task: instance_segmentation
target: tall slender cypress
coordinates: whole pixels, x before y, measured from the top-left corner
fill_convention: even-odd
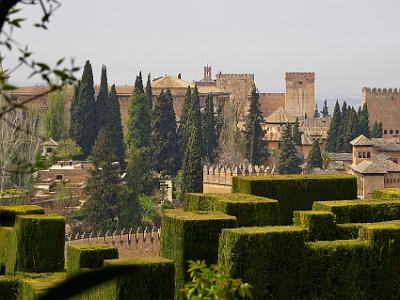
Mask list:
[[[259,98],[259,94],[257,89],[255,85],[253,85],[250,100],[250,105],[248,113],[246,117],[245,128],[246,151],[246,155],[251,164],[258,165],[262,164],[267,158],[268,152],[268,148],[266,142],[263,138],[264,138],[264,133],[261,126],[261,122],[263,121],[263,117],[260,110]]]
[[[335,106],[330,125],[328,132],[326,148],[327,153],[328,152],[337,152],[338,148],[338,143],[339,133],[341,121],[341,113],[340,106],[338,101],[337,99]]]
[[[320,117],[320,113],[318,109],[318,105],[316,103],[314,113],[314,118],[319,118]]]
[[[327,103],[327,100],[325,100],[324,103],[323,108],[321,112],[322,113],[322,117],[328,117],[329,115],[329,111]]]
[[[70,115],[70,119],[69,136],[75,140],[76,140],[77,133],[79,128],[79,99],[80,81],[78,81],[78,82],[74,87],[74,94],[71,102]]]
[[[127,143],[129,147],[134,147],[138,148],[145,147],[149,146],[151,130],[151,114],[146,95],[144,94],[141,73],[136,78],[135,87],[130,100],[128,111],[128,122],[127,126],[128,130],[127,139]]]
[[[299,122],[297,117],[296,120],[294,124],[293,123],[292,131],[292,135],[293,141],[296,146],[302,146],[302,142],[301,137],[300,127]]]
[[[183,193],[203,192],[203,182],[202,159],[200,143],[201,145],[201,139],[199,135],[199,128],[195,126],[191,128],[191,132],[185,151],[182,170],[183,174],[182,185],[182,189]]]
[[[212,93],[209,93],[206,98],[204,110],[202,114],[202,126],[204,142],[203,144],[205,149],[205,158],[210,164],[214,163],[215,151],[217,147],[217,141],[215,123],[213,99]]]
[[[203,141],[203,136],[201,123],[200,100],[197,86],[195,86],[192,93],[191,98],[190,106],[188,110],[187,118],[186,118],[183,130],[184,132],[183,140],[185,144],[185,149],[187,148],[187,144],[189,140],[190,135],[192,134],[193,128],[197,128],[197,134],[201,141]],[[204,148],[202,143],[200,143],[200,153],[202,158],[204,155]]]
[[[361,110],[360,109],[359,116],[360,130],[360,134],[362,134],[368,138],[372,135],[371,134],[369,126],[369,115],[368,108],[366,103],[364,103]]]
[[[159,97],[157,97],[152,114],[152,153],[154,157],[154,166],[156,171],[165,174],[173,176],[177,174],[179,167],[178,137],[176,131],[176,119],[173,107],[173,99],[170,90],[166,92],[162,91]]]
[[[115,148],[115,154],[117,159],[120,165],[123,170],[125,167],[125,148],[123,138],[123,130],[121,122],[121,117],[119,99],[116,90],[115,85],[112,85],[107,105],[107,109],[108,113],[105,122],[105,127],[110,134],[112,142]]]
[[[108,88],[107,73],[106,66],[104,65],[102,66],[101,77],[101,81],[99,91],[96,102],[96,137],[100,130],[106,123],[107,116],[108,112]]]
[[[150,72],[148,75],[146,87],[145,92],[146,90],[146,96],[147,96],[150,109],[151,111],[153,108],[153,95],[151,83],[151,77]]]

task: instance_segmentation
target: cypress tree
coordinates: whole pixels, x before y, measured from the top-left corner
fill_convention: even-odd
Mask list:
[[[167,174],[173,176],[177,174],[179,167],[178,139],[176,129],[176,119],[173,107],[173,99],[170,90],[166,92],[162,91],[159,97],[157,97],[154,107],[152,118],[152,152],[154,156],[154,160],[155,170],[163,174]]]
[[[317,104],[315,105],[314,118],[320,118],[320,114],[318,110],[318,105]]]
[[[125,148],[123,138],[123,130],[121,122],[120,106],[118,96],[116,90],[115,85],[112,85],[109,97],[107,104],[107,109],[108,113],[105,121],[105,127],[110,134],[112,142],[115,147],[115,154],[118,161],[120,163],[121,169],[125,169]]]
[[[326,148],[327,153],[328,152],[337,152],[338,148],[338,141],[340,128],[341,120],[341,112],[338,100],[337,99],[335,106],[330,125],[328,132]]]
[[[186,127],[186,123],[191,105],[191,98],[192,92],[190,86],[188,86],[184,101],[183,108],[179,122],[178,135],[180,146],[182,150],[182,154],[183,154],[186,144],[186,132],[185,134]]]
[[[146,95],[144,94],[142,82],[141,73],[136,77],[135,87],[130,100],[128,111],[128,122],[127,126],[128,130],[127,139],[127,143],[129,147],[134,147],[138,148],[145,147],[149,146],[151,130],[151,119],[150,114],[151,114]]]
[[[383,137],[383,126],[382,122],[379,122],[378,127],[378,136],[376,137],[381,138]]]
[[[279,157],[277,166],[277,170],[279,174],[299,174],[301,171],[300,165],[302,160],[298,157],[298,153],[295,145],[293,139],[291,132],[292,132],[291,126],[288,122],[282,134],[282,140],[280,146]]]
[[[217,145],[217,141],[215,123],[214,108],[213,101],[213,97],[211,93],[206,96],[206,98],[204,110],[202,114],[202,128],[204,140],[203,144],[205,149],[205,158],[210,164],[214,163],[215,152]]]
[[[82,154],[81,159],[85,159],[90,154],[92,146],[96,138],[96,110],[95,93],[94,89],[92,68],[90,62],[86,61],[83,72],[82,78],[79,85],[79,91],[76,96],[77,96],[72,112],[73,116],[71,119],[73,123],[71,131],[72,137],[82,149]]]
[[[261,126],[261,122],[263,121],[263,117],[260,110],[259,98],[259,94],[257,89],[255,85],[253,84],[250,100],[250,105],[248,113],[246,117],[245,126],[246,156],[250,163],[255,165],[259,165],[263,163],[267,158],[268,148],[264,139],[264,133]]]
[[[346,122],[344,122],[346,125],[346,130],[343,137],[343,142],[342,149],[339,149],[343,152],[347,152],[347,153],[351,152],[352,148],[350,141],[357,137],[360,133],[360,129],[358,117],[357,113],[354,108],[355,107],[348,107],[347,118]]]
[[[217,143],[219,143],[222,129],[224,126],[224,102],[217,106],[219,107],[217,108],[216,117],[215,127],[216,129],[216,137]]]
[[[383,134],[382,126],[382,122],[379,122],[379,124],[376,120],[373,126],[373,128],[371,132],[371,137],[374,138],[381,138]]]
[[[100,130],[106,123],[107,116],[108,112],[108,86],[107,75],[106,66],[104,65],[102,66],[101,77],[101,81],[98,96],[96,102],[96,137]]]
[[[296,146],[302,146],[301,135],[299,124],[299,122],[297,118],[294,124],[293,123],[292,134],[293,141]]]
[[[185,149],[187,148],[187,144],[189,140],[189,138],[192,133],[193,128],[197,128],[197,134],[200,140],[203,141],[203,137],[201,125],[200,99],[197,86],[195,86],[192,93],[191,97],[190,108],[189,106],[187,117],[184,124],[183,133],[184,133],[183,138]],[[200,154],[202,158],[204,155],[204,148],[202,142],[199,144],[200,150]]]
[[[150,109],[151,111],[153,107],[153,96],[151,82],[151,77],[150,72],[148,75],[146,87],[146,96],[147,96]]]
[[[70,115],[70,119],[69,136],[75,140],[76,142],[76,137],[79,125],[79,99],[80,81],[78,81],[78,82],[74,87],[74,94],[71,101]]]
[[[371,135],[369,125],[369,115],[368,108],[366,103],[365,102],[360,111],[359,114],[360,132],[360,134],[362,134],[368,138],[370,138]]]
[[[307,170],[311,170],[317,168],[323,169],[323,162],[320,147],[319,142],[318,140],[314,140],[312,148],[307,158]]]
[[[325,100],[324,103],[323,108],[321,112],[322,113],[322,117],[328,117],[329,115],[329,111],[327,103],[327,100]]]
[[[184,156],[182,172],[183,176],[182,181],[182,192],[184,193],[203,192],[203,175],[201,157],[201,146],[200,148],[201,139],[199,135],[199,128],[194,125],[191,129],[191,133],[186,147]]]

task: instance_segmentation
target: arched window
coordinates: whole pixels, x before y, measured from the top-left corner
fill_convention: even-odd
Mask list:
[[[387,134],[387,130],[385,129],[383,133],[386,134]]]
[[[360,152],[358,152],[358,158],[362,158],[362,153]]]
[[[367,153],[363,152],[363,158],[366,158],[366,154]]]
[[[370,152],[367,152],[367,158],[370,158]]]

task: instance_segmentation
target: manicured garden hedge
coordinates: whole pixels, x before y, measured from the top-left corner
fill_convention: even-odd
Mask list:
[[[334,214],[329,212],[317,211],[294,211],[294,225],[305,226],[308,230],[307,236],[309,241],[324,240],[334,240],[336,236],[336,227],[335,218]]]
[[[279,206],[278,201],[262,197],[245,194],[236,193],[226,194],[210,194],[190,193],[185,194],[184,205],[184,211],[219,211],[236,217],[239,226],[256,226],[279,225]]]
[[[27,273],[19,274],[17,277],[19,281],[18,300],[33,300],[37,299],[47,291],[51,288],[62,282],[66,279],[66,272],[58,272],[56,273]]]
[[[65,226],[64,217],[57,215],[41,215],[17,215],[15,222],[14,231],[10,238],[10,243],[6,255],[6,274],[12,275],[15,271],[24,272],[33,272],[37,273],[44,272],[55,272],[64,270],[64,254],[65,232]]]
[[[400,199],[400,188],[382,188],[384,189],[379,189],[374,191],[373,194],[373,198],[376,199],[389,199],[391,198]]]
[[[356,239],[358,238],[359,230],[363,225],[368,224],[366,223],[348,223],[344,224],[337,224],[336,227],[336,239],[339,240],[343,240]]]
[[[178,295],[180,290],[189,278],[187,273],[188,265],[188,260],[206,260],[208,264],[216,263],[218,256],[218,246],[219,236],[223,228],[231,228],[237,226],[236,218],[219,212],[186,212],[180,209],[175,209],[171,210],[165,210],[162,215],[161,232],[160,256],[173,260],[175,264],[175,283],[176,295]]]
[[[0,227],[0,275],[5,273],[5,268],[6,256],[7,250],[10,244],[10,238],[13,232],[13,227]]]
[[[250,283],[254,288],[252,292],[255,299],[301,299],[299,292],[301,287],[302,281],[301,266],[303,262],[304,242],[305,228],[292,226],[275,226],[273,227],[245,227],[234,229],[224,229],[221,235],[219,247],[219,254],[218,261],[225,272],[235,278],[242,278],[244,282]]]
[[[315,202],[313,205],[313,210],[332,212],[336,217],[336,223],[340,224],[343,223],[357,223],[378,222],[382,221],[400,219],[400,200],[392,199],[390,200],[357,200],[335,201],[327,201]]]
[[[67,268],[68,276],[71,276],[79,272],[82,268],[86,268],[93,269],[102,267],[104,259],[114,259],[118,258],[118,249],[114,247],[106,245],[88,244],[76,244],[72,245],[67,245]]]
[[[32,214],[44,214],[44,212],[43,208],[35,205],[16,205],[14,206],[0,206],[0,225],[3,226],[13,226],[17,215]]]
[[[275,199],[279,201],[280,215],[282,224],[291,224],[294,210],[310,210],[314,201],[331,200],[353,199],[357,198],[357,182],[354,176],[343,174],[333,174],[331,175],[278,175],[251,177],[233,177],[232,191],[235,193],[242,193],[255,195]]]
[[[16,277],[12,276],[0,276],[0,300],[17,300],[18,295],[19,283],[18,279]]]

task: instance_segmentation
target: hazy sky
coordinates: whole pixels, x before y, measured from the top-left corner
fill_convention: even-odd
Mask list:
[[[189,81],[202,78],[204,64],[212,64],[213,75],[219,71],[226,73],[254,73],[257,85],[261,91],[284,91],[284,72],[289,71],[316,71],[316,89],[319,96],[339,97],[360,95],[362,86],[391,87],[400,87],[400,0],[205,0],[199,1],[167,0],[139,1],[131,0],[61,0],[62,5],[51,21],[50,30],[45,32],[26,26],[14,35],[18,40],[31,46],[38,58],[53,61],[63,56],[74,57],[81,66],[86,59],[90,59],[94,69],[95,81],[99,81],[101,64],[108,66],[109,83],[132,84],[139,69],[146,73],[151,72],[153,76],[182,73],[182,78]],[[38,16],[38,9],[26,7],[25,15],[32,21],[32,17]],[[14,78],[15,82],[26,83],[26,73],[18,72]],[[13,60],[10,56],[4,65],[11,67]]]

